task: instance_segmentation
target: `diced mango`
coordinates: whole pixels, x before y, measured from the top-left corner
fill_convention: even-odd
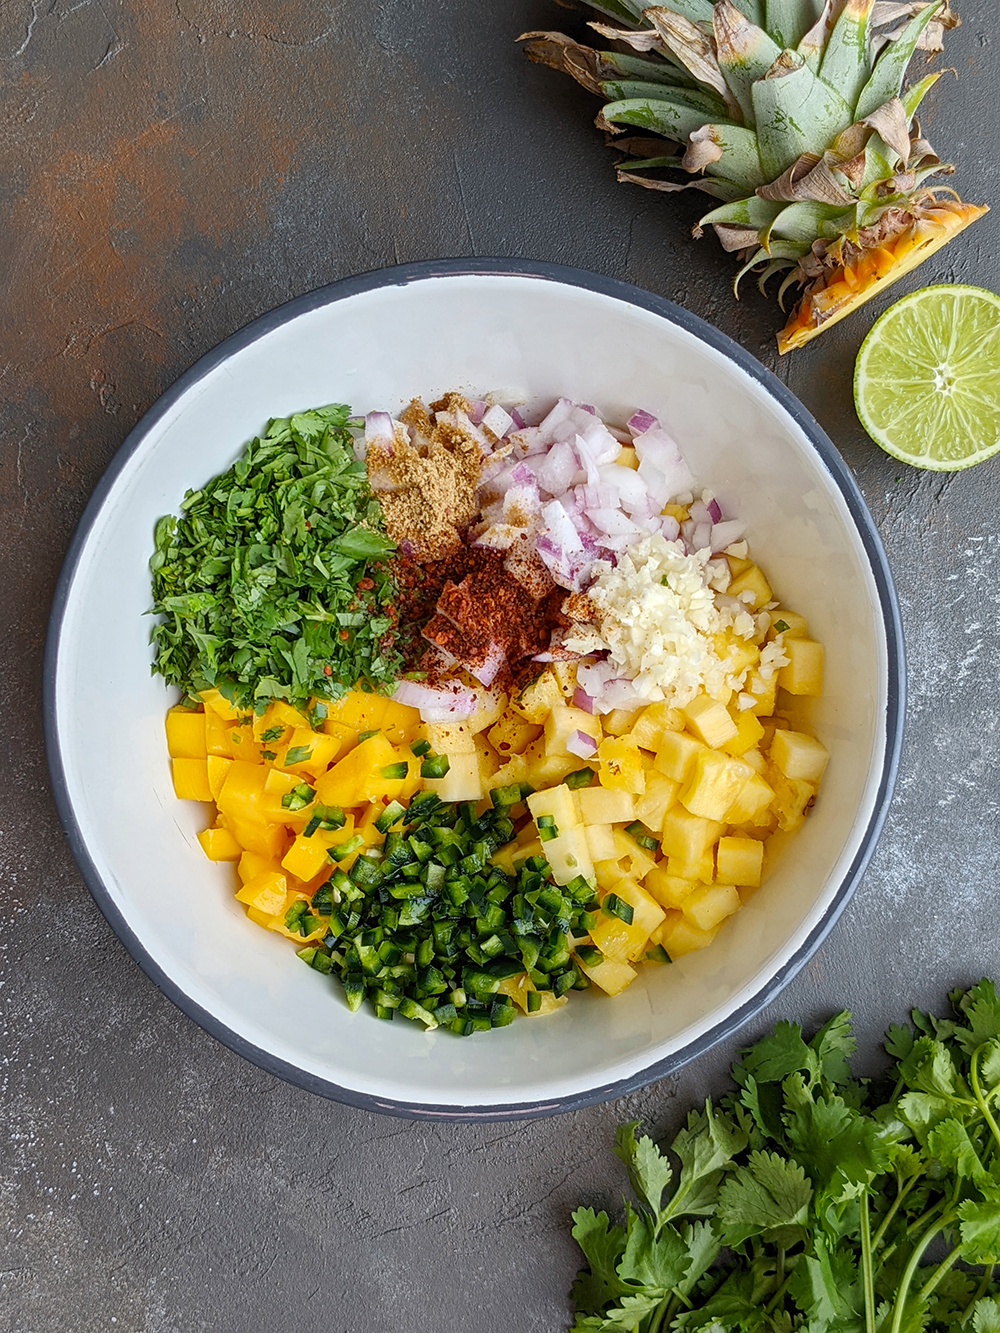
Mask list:
[[[697,756],[696,763],[687,783],[678,791],[678,801],[692,814],[707,819],[721,821],[743,788],[754,774],[751,768],[739,759],[707,749]]]
[[[171,759],[171,768],[174,791],[178,799],[202,801],[211,801],[213,797],[208,778],[206,760],[202,758],[189,758],[181,757]]]
[[[372,799],[381,794],[386,780],[380,770],[394,762],[396,757],[392,746],[383,733],[377,732],[351,750],[316,781],[317,797],[321,803],[346,808]]]
[[[225,721],[235,721],[243,716],[240,711],[226,700],[219,690],[213,688],[200,691],[199,698],[203,703]]]
[[[230,830],[226,828],[216,826],[204,830],[198,834],[198,839],[207,858],[213,861],[238,861],[243,853],[242,849]]]
[[[250,720],[234,724],[229,728],[227,737],[231,755],[236,759],[250,763],[259,764],[263,763],[262,751],[265,747],[254,739]]]
[[[717,875],[720,882],[743,886],[758,887],[761,882],[763,855],[763,843],[755,839],[742,837],[724,836],[718,842],[716,853]]]
[[[685,899],[682,909],[686,918],[699,929],[706,932],[714,932],[724,919],[738,911],[741,904],[739,894],[733,884],[715,884],[713,885],[700,885]]]
[[[817,740],[808,734],[784,730],[774,732],[769,754],[770,761],[785,777],[815,783],[821,781],[829,758],[828,750]]]
[[[390,744],[408,744],[416,739],[421,721],[417,710],[380,694],[352,689],[340,699],[327,702],[327,716],[323,726],[326,731],[326,722],[341,724],[358,733],[379,730]]]
[[[281,862],[252,851],[243,851],[237,869],[240,880],[244,884],[265,870],[271,870],[282,874],[280,863]]]
[[[768,602],[772,600],[772,590],[762,570],[757,565],[751,565],[734,577],[727,591],[728,595],[740,599],[753,611],[758,611]]]
[[[206,749],[208,754],[228,758],[234,758],[229,737],[231,725],[225,721],[213,709],[207,708],[204,714]]]
[[[309,838],[302,833],[297,835],[281,862],[283,869],[304,881],[312,880],[322,870],[331,866],[328,849],[348,841],[355,834],[354,818],[348,814],[344,827],[338,830],[317,829]]]
[[[289,837],[285,828],[281,824],[264,823],[232,818],[229,822],[229,826],[235,838],[246,851],[254,852],[271,860],[280,860],[286,849]]]
[[[205,713],[177,706],[170,709],[166,716],[166,735],[169,755],[173,758],[182,758],[204,759],[207,755]]]
[[[624,791],[640,797],[645,791],[645,775],[640,763],[639,748],[629,736],[605,737],[598,746],[598,757],[600,764],[598,775],[599,782],[605,788]]]
[[[783,645],[784,651],[789,660],[788,664],[778,671],[778,685],[794,695],[815,697],[822,693],[824,654],[823,645],[810,639],[796,638],[785,641]]]
[[[271,916],[283,910],[286,898],[287,886],[287,877],[279,872],[265,870],[246,882],[236,894],[237,899],[241,902],[261,913]]]
[[[233,760],[227,770],[217,798],[218,808],[225,814],[233,819],[244,821],[261,821],[262,815],[265,783],[269,772],[264,766],[240,760]]]
[[[737,727],[727,709],[723,704],[703,694],[698,696],[681,711],[689,728],[699,740],[709,747],[718,748],[737,735]]]
[[[233,760],[214,754],[208,754],[206,760],[206,771],[209,786],[213,800],[217,801],[227,773]]]
[[[287,738],[288,731],[298,728],[310,729],[309,719],[306,715],[282,700],[273,700],[261,714],[253,717],[252,728],[254,738],[271,748],[275,748]]]
[[[296,772],[307,778],[318,778],[336,758],[341,747],[339,738],[315,731],[307,726],[287,729],[281,741],[267,745],[268,752],[275,754],[274,763],[286,770]]]

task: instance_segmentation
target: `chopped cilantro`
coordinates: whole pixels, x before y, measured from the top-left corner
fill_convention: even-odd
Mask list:
[[[286,752],[283,766],[288,767],[303,763],[307,761],[312,753],[312,747],[306,745],[290,747]]]
[[[248,708],[277,697],[305,709],[311,696],[337,699],[362,678],[386,688],[397,679],[401,665],[391,634],[390,604],[396,591],[384,561],[396,548],[385,535],[381,510],[369,488],[364,464],[354,459],[349,407],[333,405],[270,422],[264,435],[251,441],[235,465],[183,499],[180,516],[166,515],[156,523],[152,560],[153,612],[162,617],[152,630],[156,671],[190,695],[214,686],[234,704]]]
[[[262,734],[260,738],[264,743],[280,740],[286,729],[284,726],[276,725],[265,730]]]

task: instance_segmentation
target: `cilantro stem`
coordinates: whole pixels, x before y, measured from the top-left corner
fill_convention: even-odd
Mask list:
[[[875,1333],[875,1311],[874,1274],[869,1209],[869,1191],[866,1187],[861,1197],[860,1219],[862,1262],[862,1276],[865,1306],[865,1323],[866,1333]]]
[[[896,1299],[890,1333],[899,1333],[902,1326],[905,1306],[912,1281],[924,1252],[933,1240],[957,1215],[953,1212],[945,1212],[934,1224],[928,1228],[915,1246],[903,1274]]]
[[[996,1143],[1000,1146],[1000,1130],[983,1094],[981,1088],[978,1069],[980,1053],[983,1047],[979,1046],[973,1052],[970,1063],[971,1082],[976,1101],[988,1125]]]
[[[942,1279],[951,1269],[958,1258],[961,1257],[963,1246],[959,1243],[934,1270],[918,1294],[918,1302],[922,1301],[929,1297]]]
[[[985,1294],[992,1282],[995,1269],[995,1265],[990,1264],[986,1267],[979,1285],[975,1293],[957,1321],[959,1327],[965,1324],[968,1317],[974,1306]]]
[[[667,1321],[666,1317],[673,1303],[676,1291],[664,1297],[654,1311],[647,1333],[659,1333]]]
[[[878,1247],[897,1212],[909,1192],[916,1183],[918,1177],[912,1177],[908,1180],[900,1183],[897,1176],[897,1194],[892,1204],[875,1233],[872,1243],[874,1248]]]

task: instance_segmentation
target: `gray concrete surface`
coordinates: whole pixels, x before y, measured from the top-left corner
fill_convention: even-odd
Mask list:
[[[0,800],[0,1332],[13,1333],[552,1333],[566,1325],[568,1287],[577,1262],[566,1219],[576,1203],[613,1204],[624,1181],[609,1146],[617,1121],[634,1115],[665,1131],[691,1100],[722,1089],[734,1050],[782,1015],[808,1022],[844,1005],[854,1009],[866,1051],[909,1004],[942,1005],[950,987],[999,970],[996,791],[1000,462],[948,478],[900,469],[866,441],[851,410],[850,367],[870,316],[855,316],[803,352],[776,364],[773,309],[748,286],[738,306],[730,295],[731,264],[713,242],[688,239],[699,203],[616,186],[582,89],[524,61],[512,43],[520,30],[578,22],[548,0],[472,5],[456,0],[308,3],[303,0],[5,0],[0,7],[0,197],[4,202],[0,465],[0,711],[8,740]],[[909,726],[897,796],[873,864],[834,935],[781,999],[747,1031],[666,1082],[620,1102],[544,1122],[472,1127],[400,1122],[340,1107],[276,1081],[208,1039],[148,983],[100,917],[67,851],[48,792],[39,707],[40,662],[49,599],[70,532],[102,470],[140,413],[197,356],[259,312],[333,278],[399,261],[469,253],[560,260],[628,279],[680,302],[717,324],[774,368],[818,416],[852,465],[886,541],[902,601],[910,658]],[[923,122],[934,143],[961,166],[956,184],[973,200],[997,200],[1000,66],[991,0],[965,0],[944,61],[958,70],[931,95]],[[997,212],[907,282],[957,280],[999,285]]]

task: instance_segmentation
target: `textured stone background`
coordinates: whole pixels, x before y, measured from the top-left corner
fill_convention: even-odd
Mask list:
[[[0,900],[3,1024],[0,1052],[0,1330],[4,1333],[198,1333],[550,1333],[564,1326],[575,1257],[566,1218],[576,1202],[613,1203],[623,1181],[608,1147],[617,1120],[638,1115],[665,1131],[690,1101],[722,1088],[734,1040],[667,1082],[617,1103],[552,1120],[499,1126],[409,1124],[339,1107],[275,1081],[208,1039],[145,980],[98,914],[67,851],[48,792],[39,706],[40,662],[49,600],[68,538],[92,487],[133,423],[176,375],[228,333],[284,299],[353,272],[440,255],[511,255],[569,262],[633,281],[690,307],[772,365],[822,421],[854,469],[884,536],[899,586],[910,653],[909,728],[896,800],[872,866],[831,940],[746,1038],[784,1014],[806,1021],[850,1005],[867,1049],[908,1003],[941,1004],[949,987],[1000,969],[996,929],[998,843],[996,798],[1000,461],[945,479],[898,468],[865,440],[851,410],[850,367],[871,316],[862,314],[776,366],[773,311],[748,285],[738,306],[728,292],[732,266],[713,242],[688,239],[699,203],[616,186],[582,89],[525,61],[512,43],[520,30],[578,22],[546,0],[471,5],[458,0],[312,0],[4,0],[0,7],[0,197],[3,201],[0,480],[0,693],[9,749],[0,795]],[[924,129],[960,169],[957,183],[973,200],[998,200],[998,45],[992,0],[966,0],[945,59],[958,70],[928,100]],[[909,280],[998,283],[998,211]]]

